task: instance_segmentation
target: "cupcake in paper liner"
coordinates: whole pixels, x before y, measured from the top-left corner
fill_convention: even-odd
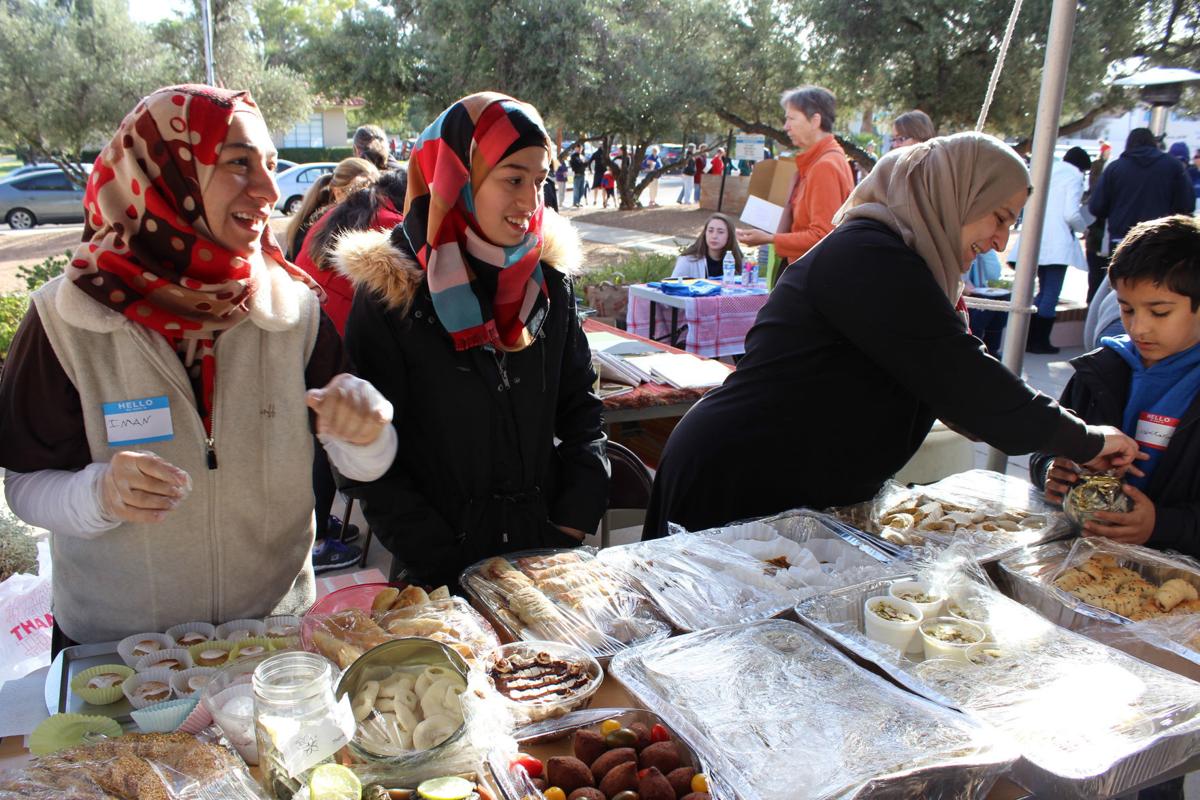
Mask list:
[[[205,729],[214,724],[214,720],[212,715],[208,708],[202,703],[198,704],[178,728],[177,731],[197,736]]]
[[[200,667],[214,667],[219,668],[224,666],[232,661],[232,653],[237,643],[233,641],[221,640],[215,640],[192,646],[189,650],[192,657],[193,666]]]
[[[167,668],[156,668],[137,673],[125,680],[122,686],[124,694],[135,709],[141,709],[169,699],[173,696],[171,681],[175,672]]]
[[[175,648],[177,644],[173,638],[163,633],[155,633],[149,632],[136,634],[125,638],[119,642],[117,650],[123,661],[131,668],[136,668],[137,662],[146,655],[166,649]]]
[[[172,687],[176,696],[180,698],[188,698],[192,697],[199,698],[200,693],[210,680],[219,670],[214,667],[195,667],[176,673],[172,677]]]
[[[294,615],[273,615],[264,619],[264,635],[268,638],[275,640],[299,637],[300,618]]]
[[[263,637],[250,637],[234,641],[235,646],[232,651],[230,661],[236,661],[245,658],[251,658],[265,655],[271,651],[274,640]]]
[[[131,716],[142,732],[147,733],[168,733],[177,730],[189,716],[199,703],[198,698],[184,698],[160,702],[131,712]]]
[[[108,705],[119,701],[123,696],[122,683],[134,674],[134,670],[127,666],[110,664],[93,667],[76,674],[71,680],[70,688],[76,695],[91,705]]]
[[[186,648],[217,638],[214,625],[208,622],[197,621],[178,624],[167,629],[166,634],[175,640],[176,646]]]
[[[263,621],[254,619],[237,619],[222,624],[216,627],[216,637],[220,640],[234,641],[245,638],[265,636],[266,627]]]
[[[154,652],[142,657],[135,666],[136,671],[141,672],[157,668],[165,668],[176,672],[189,669],[194,666],[192,656],[187,648],[174,647]]]
[[[83,715],[70,713],[60,713],[43,720],[32,732],[29,739],[29,748],[31,753],[36,756],[48,755],[63,749],[79,745],[96,737],[116,738],[124,734],[120,724],[108,717]]]

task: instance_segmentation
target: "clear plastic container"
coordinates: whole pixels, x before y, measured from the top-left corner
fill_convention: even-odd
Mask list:
[[[253,672],[254,720],[260,762],[268,791],[278,800],[288,800],[306,784],[309,773],[319,764],[332,763],[336,748],[321,756],[329,740],[324,734],[337,715],[337,702],[334,695],[335,670],[332,663],[322,656],[305,652],[286,652],[265,658]],[[307,749],[310,754],[297,761],[296,749]]]

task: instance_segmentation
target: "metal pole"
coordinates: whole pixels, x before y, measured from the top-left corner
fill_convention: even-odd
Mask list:
[[[732,152],[733,132],[732,128],[728,132],[726,154],[724,167],[721,176],[721,182],[718,201],[717,212],[723,211],[723,199],[725,188],[725,182],[729,169],[730,153]]]
[[[216,86],[213,58],[213,43],[212,16],[210,0],[204,0],[202,7],[202,18],[206,69],[206,81],[208,85]]]
[[[1161,140],[1165,133],[1169,110],[1169,106],[1160,104],[1156,104],[1152,106],[1150,122],[1150,129],[1156,138]]]
[[[1012,297],[1012,307],[1003,348],[1003,363],[1016,375],[1022,375],[1023,356],[1028,333],[1030,307],[1047,203],[1050,177],[1072,44],[1077,0],[1054,0],[1049,27],[1037,117],[1032,148],[1032,170],[1033,194],[1025,210]],[[992,448],[988,460],[988,469],[1002,473],[1006,472],[1008,456],[1000,450]]]

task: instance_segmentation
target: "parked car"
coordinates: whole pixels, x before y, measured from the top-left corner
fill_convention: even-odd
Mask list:
[[[660,149],[659,156],[664,165],[672,163],[677,161],[681,158],[684,151],[684,145],[672,143],[665,143],[658,145]]]
[[[83,206],[84,190],[76,187],[58,167],[6,177],[0,181],[0,217],[13,229],[29,229],[40,223],[63,222],[84,222]]]
[[[276,180],[279,188],[279,199],[274,207],[289,215],[296,213],[302,204],[304,195],[316,180],[323,174],[332,173],[338,162],[314,162],[312,163],[300,164],[277,174]]]
[[[297,165],[297,162],[284,159],[278,159],[276,163],[275,172],[278,175],[291,168]]]
[[[37,172],[49,169],[59,169],[58,165],[51,162],[39,162],[31,164],[27,164],[17,168],[8,173],[7,177],[12,177],[33,172]],[[87,163],[82,166],[89,173],[92,171],[93,163]]]

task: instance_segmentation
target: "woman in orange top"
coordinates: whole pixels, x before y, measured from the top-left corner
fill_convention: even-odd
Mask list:
[[[836,106],[835,98],[829,91],[820,87],[802,87],[784,93],[781,103],[785,111],[785,130],[794,145],[802,151],[796,157],[796,172],[788,204],[782,219],[787,228],[773,234],[758,230],[738,231],[738,239],[742,244],[754,247],[774,243],[777,254],[792,262],[802,256],[833,229],[832,218],[846,200],[854,186],[853,178],[843,150],[832,135]]]

